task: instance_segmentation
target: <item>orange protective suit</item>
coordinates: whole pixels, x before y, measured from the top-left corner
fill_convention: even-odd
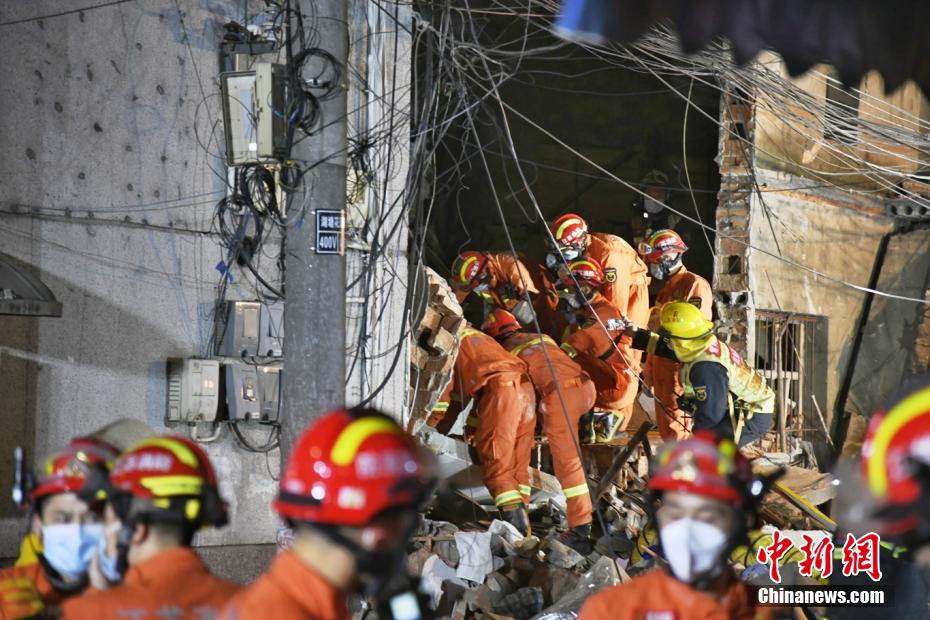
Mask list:
[[[535,333],[517,332],[506,339],[503,344],[506,349],[526,362],[537,396],[537,412],[543,416],[544,431],[548,439],[555,472],[566,498],[568,523],[571,528],[592,522],[592,504],[584,470],[577,450],[579,419],[593,407],[595,399],[594,385],[587,374],[550,337]]]
[[[601,290],[606,299],[611,302],[621,314],[638,327],[646,327],[649,317],[648,268],[634,248],[620,237],[604,233],[591,233],[585,255],[597,260],[603,268],[606,282]],[[621,342],[617,344],[623,352],[623,358],[630,362],[629,372],[622,372],[616,388],[616,396],[607,408],[622,413],[628,422],[631,418],[633,406],[638,390],[638,378],[642,353]]]
[[[772,617],[772,608],[758,607],[754,589],[735,578],[721,594],[720,600],[693,588],[678,580],[662,569],[657,569],[628,582],[602,590],[588,599],[580,610],[579,620],[601,620],[607,618],[612,620],[689,619],[714,620],[764,620]]]
[[[488,254],[488,260],[486,268],[491,274],[490,290],[480,294],[488,303],[506,310],[511,310],[520,302],[525,300],[526,293],[535,294],[540,293],[534,283],[530,272],[521,260],[508,253],[499,253],[497,254]]]
[[[505,350],[493,338],[471,327],[465,327],[460,334],[460,349],[455,363],[453,380],[440,398],[438,408],[447,407],[445,415],[435,408],[429,422],[439,430],[450,427],[449,414],[466,406],[471,399],[475,399],[474,444],[483,465],[483,481],[495,500],[496,506],[527,501],[530,492],[528,471],[534,440],[536,402],[532,383],[528,375],[526,363]],[[453,393],[461,394],[461,399],[455,408],[449,405]]]
[[[266,618],[278,620],[349,620],[351,616],[347,607],[345,594],[335,588],[302,562],[292,551],[286,551],[276,556],[267,571],[254,582],[231,599],[219,616],[219,620],[243,620],[255,618]]]
[[[621,412],[625,417],[621,430],[626,428],[632,414],[632,402],[637,392],[639,367],[632,361],[629,338],[622,338],[624,333],[620,322],[624,315],[600,293],[589,302],[600,321],[591,316],[589,309],[583,309],[587,318],[563,338],[563,348],[578,355],[575,359],[594,381],[597,395],[595,405],[600,410]]]
[[[0,619],[27,618],[36,616],[47,606],[57,605],[64,597],[53,588],[40,564],[36,563],[8,567],[0,571]]]
[[[643,379],[653,390],[658,401],[656,405],[656,418],[658,428],[663,439],[667,441],[684,439],[690,435],[692,418],[678,408],[678,399],[683,393],[679,376],[681,365],[673,360],[650,354],[643,365]],[[659,319],[661,308],[664,304],[675,301],[684,301],[693,303],[699,307],[705,319],[712,320],[713,293],[710,284],[702,277],[688,271],[683,265],[676,273],[670,276],[657,296],[649,318],[649,330],[655,332],[661,327]],[[668,411],[664,411],[662,404]]]
[[[212,575],[197,554],[189,546],[164,551],[141,563],[130,567],[120,585],[103,591],[90,588],[81,596],[69,598],[62,606],[62,617],[68,619],[93,619],[130,617],[134,620],[161,620],[166,617],[193,618],[215,616],[241,586],[221,579]]]
[[[541,332],[555,339],[559,339],[568,325],[564,314],[557,309],[559,300],[558,290],[547,268],[541,263],[527,259],[524,262],[530,271],[535,287],[540,293],[533,298],[533,307]]]

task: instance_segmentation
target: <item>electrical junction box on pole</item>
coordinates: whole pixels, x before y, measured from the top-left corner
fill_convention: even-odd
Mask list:
[[[260,328],[258,350],[258,355],[265,357],[283,357],[284,328],[283,315],[284,310],[283,303],[279,301],[269,304],[262,304],[260,314]]]
[[[166,421],[191,423],[216,421],[219,402],[219,362],[214,360],[186,359],[168,359],[168,391]]]
[[[287,157],[287,130],[286,69],[284,65],[269,63],[255,63],[251,71],[222,73],[221,79],[227,163],[232,166],[254,163],[273,162]]]
[[[246,301],[227,301],[221,312],[218,312],[216,327],[217,341],[217,347],[216,354],[220,356],[238,358],[258,355],[261,329],[261,322],[262,304],[258,302]]]
[[[229,421],[273,421],[278,419],[280,403],[280,368],[275,366],[255,365],[236,362],[224,365],[226,403]]]

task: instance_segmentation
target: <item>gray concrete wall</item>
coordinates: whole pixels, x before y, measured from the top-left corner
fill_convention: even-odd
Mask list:
[[[135,417],[164,432],[166,358],[207,354],[219,275],[214,266],[225,256],[210,229],[215,202],[223,195],[222,134],[217,93],[217,50],[222,23],[242,17],[241,0],[138,1],[0,27],[0,51],[6,59],[0,79],[0,132],[4,146],[0,160],[0,249],[36,269],[64,306],[62,318],[0,319],[0,413],[5,431],[0,434],[0,491],[7,497],[10,444],[24,442],[32,455],[40,456],[118,417]],[[206,446],[217,468],[222,492],[231,504],[231,527],[202,535],[202,545],[252,545],[273,542],[278,520],[269,509],[279,465],[275,457],[242,452],[225,432],[218,441]],[[74,9],[75,2],[45,0],[2,5],[0,23]],[[250,298],[255,296],[245,278],[235,271],[229,298]],[[0,556],[12,553],[16,535],[0,537]],[[15,533],[12,520],[2,530]],[[235,560],[247,564],[252,553]]]

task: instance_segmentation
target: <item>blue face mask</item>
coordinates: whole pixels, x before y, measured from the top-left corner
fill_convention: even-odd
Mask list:
[[[67,579],[78,579],[87,572],[91,559],[97,551],[100,542],[103,538],[103,526],[98,524],[57,524],[43,527],[42,532],[43,555],[55,570]]]
[[[122,575],[117,568],[118,560],[117,556],[111,556],[107,554],[106,547],[106,539],[102,535],[97,550],[98,557],[101,570],[106,579],[112,583],[118,583],[122,581]]]

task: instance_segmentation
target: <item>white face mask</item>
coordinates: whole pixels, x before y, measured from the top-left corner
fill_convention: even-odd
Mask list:
[[[122,581],[122,575],[117,568],[118,564],[118,557],[109,555],[106,550],[107,544],[107,536],[116,534],[121,527],[121,523],[117,521],[107,526],[103,536],[101,536],[97,550],[100,568],[106,579],[112,583],[118,583]]]
[[[692,583],[696,576],[716,574],[726,565],[725,559],[721,557],[728,543],[728,535],[716,526],[689,518],[683,518],[668,524],[660,530],[660,538],[664,555],[674,576],[685,583]]]
[[[474,293],[480,294],[488,291],[490,287],[488,283],[487,282],[477,285],[473,290]]]
[[[581,250],[574,248],[567,248],[561,250],[561,254],[565,261],[570,262],[580,257],[581,255]]]
[[[664,280],[667,274],[667,273],[663,266],[657,263],[650,263],[649,266],[649,272],[652,277],[658,280]]]
[[[100,541],[103,537],[103,527],[99,524],[57,524],[43,526],[42,533],[43,555],[53,567],[64,577],[71,579],[77,579],[87,572],[92,557],[97,551]]]

